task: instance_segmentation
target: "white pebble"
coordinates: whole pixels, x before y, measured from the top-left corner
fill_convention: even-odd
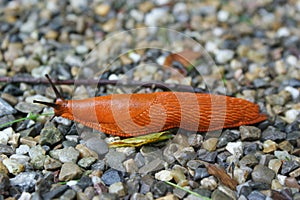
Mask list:
[[[16,150],[16,154],[20,154],[23,155],[28,153],[30,149],[30,147],[28,145],[24,144],[20,145]]]
[[[57,123],[62,124],[66,126],[72,125],[71,124],[71,120],[58,116],[53,119],[57,122]]]
[[[218,63],[223,64],[227,62],[232,59],[234,55],[234,51],[226,49],[224,50],[220,50],[216,52],[215,51],[216,60]]]
[[[108,79],[111,80],[119,80],[119,77],[115,74],[111,74]]]
[[[286,88],[285,86],[285,90],[289,92],[294,100],[298,98],[300,93],[299,90],[290,86],[287,86]]]
[[[44,78],[45,74],[49,74],[51,71],[51,67],[49,66],[42,66],[40,67],[35,68],[31,71],[31,75],[35,78]]]
[[[294,66],[298,65],[297,64],[297,60],[298,61],[296,57],[292,55],[289,55],[286,59],[286,61],[289,65]]]
[[[139,54],[132,52],[129,54],[129,56],[134,62],[138,62],[140,60],[141,56]]]
[[[1,131],[0,132],[0,144],[7,144],[8,140],[11,138],[14,133],[13,129],[10,127],[5,129]]]
[[[224,33],[224,29],[220,27],[215,27],[212,32],[214,36],[219,37]]]
[[[240,142],[229,142],[226,147],[226,150],[232,154],[233,155],[240,153],[241,153],[243,152],[242,147],[242,142],[238,141]]]
[[[169,181],[173,179],[172,173],[170,171],[166,170],[162,170],[162,171],[156,173],[155,175],[155,179],[162,181]]]
[[[229,12],[228,12],[224,10],[220,10],[217,15],[217,19],[221,22],[226,22],[229,18]]]
[[[276,32],[277,37],[281,38],[282,37],[286,37],[290,36],[290,32],[288,28],[284,27],[282,27],[278,29],[277,34]]]
[[[289,123],[291,123],[296,120],[297,116],[300,112],[299,110],[291,109],[285,112],[285,120]]]
[[[287,177],[283,175],[278,174],[277,177],[278,180],[281,185],[285,185],[285,181]]]
[[[142,22],[143,18],[144,18],[144,14],[140,11],[133,9],[130,11],[130,16],[138,22]]]
[[[144,22],[145,20],[145,25],[150,26],[155,26],[160,25],[167,21],[168,20],[167,17],[167,10],[166,10],[162,8],[154,8],[156,9],[152,9],[148,14],[146,14],[145,18]]]
[[[84,54],[88,52],[88,48],[84,45],[80,45],[76,47],[76,52],[79,54]]]
[[[207,41],[205,45],[205,50],[212,53],[216,54],[218,51],[218,46],[215,42],[209,41]]]

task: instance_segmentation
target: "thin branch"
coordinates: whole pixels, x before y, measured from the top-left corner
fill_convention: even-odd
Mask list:
[[[191,86],[186,85],[174,84],[167,84],[159,82],[154,82],[148,83],[137,81],[131,81],[109,80],[104,80],[92,79],[84,80],[86,79],[72,80],[66,80],[52,79],[53,83],[57,85],[96,85],[100,86],[105,85],[114,85],[130,87],[139,87],[157,89],[161,89],[165,91],[171,90],[180,91],[187,91],[191,92],[193,91],[199,93],[206,93],[206,91],[200,88],[195,88]],[[0,77],[0,82],[9,83],[17,83],[38,84],[49,84],[48,80],[44,78],[43,78],[21,77],[14,76],[16,77]]]

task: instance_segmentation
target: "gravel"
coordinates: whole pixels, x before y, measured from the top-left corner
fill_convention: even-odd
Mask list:
[[[26,80],[34,78],[44,78],[45,73],[62,80],[95,79],[115,80],[124,83],[130,80],[148,83],[159,82],[192,86],[203,92],[228,95],[245,99],[257,104],[262,112],[267,114],[268,119],[264,122],[216,131],[197,133],[184,130],[172,130],[174,137],[166,141],[134,148],[109,148],[106,142],[118,139],[57,116],[50,122],[51,117],[46,114],[54,111],[43,105],[32,104],[32,100],[54,102],[55,95],[49,86],[41,83],[9,82],[0,83],[0,199],[133,199],[179,199],[192,200],[198,197],[164,183],[168,181],[212,199],[299,199],[300,155],[300,61],[298,21],[300,6],[298,1],[217,1],[201,1],[175,2],[170,0],[158,1],[88,1],[80,0],[44,1],[28,0],[24,1],[0,1],[1,18],[0,22],[0,77],[22,78]],[[79,98],[120,93],[150,93],[164,90],[159,88],[127,87],[120,85],[59,85],[59,89],[65,99]],[[222,180],[225,176],[237,180],[237,188],[230,188]],[[180,59],[167,62],[173,52],[181,52],[189,63]],[[210,174],[209,163],[221,167],[225,172]],[[5,124],[28,116],[32,118],[10,124]]]

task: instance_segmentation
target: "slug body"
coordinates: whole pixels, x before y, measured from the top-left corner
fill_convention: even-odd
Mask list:
[[[89,127],[99,130],[108,134],[125,137],[136,136],[165,130],[178,127],[186,130],[203,132],[257,123],[266,119],[265,115],[259,113],[259,107],[255,104],[242,99],[218,95],[182,92],[159,92],[148,94],[119,94],[90,98],[82,100],[65,100],[61,98],[50,79],[47,76],[58,97],[55,103],[51,103],[36,101],[33,102],[45,104],[54,108],[55,116],[61,116],[65,118],[79,122]]]

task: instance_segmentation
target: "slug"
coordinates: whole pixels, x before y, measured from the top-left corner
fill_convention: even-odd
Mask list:
[[[117,94],[84,99],[82,100],[64,100],[47,74],[46,77],[51,85],[55,93],[57,98],[55,103],[46,102],[35,100],[32,102],[43,104],[54,108],[54,116],[61,116],[68,119],[76,121],[84,125],[111,135],[126,137],[137,136],[166,130],[174,128],[180,128],[192,131],[202,132],[235,127],[244,125],[257,123],[267,119],[266,115],[260,113],[258,105],[243,99],[219,95],[204,94],[184,92],[158,92],[147,94]]]

